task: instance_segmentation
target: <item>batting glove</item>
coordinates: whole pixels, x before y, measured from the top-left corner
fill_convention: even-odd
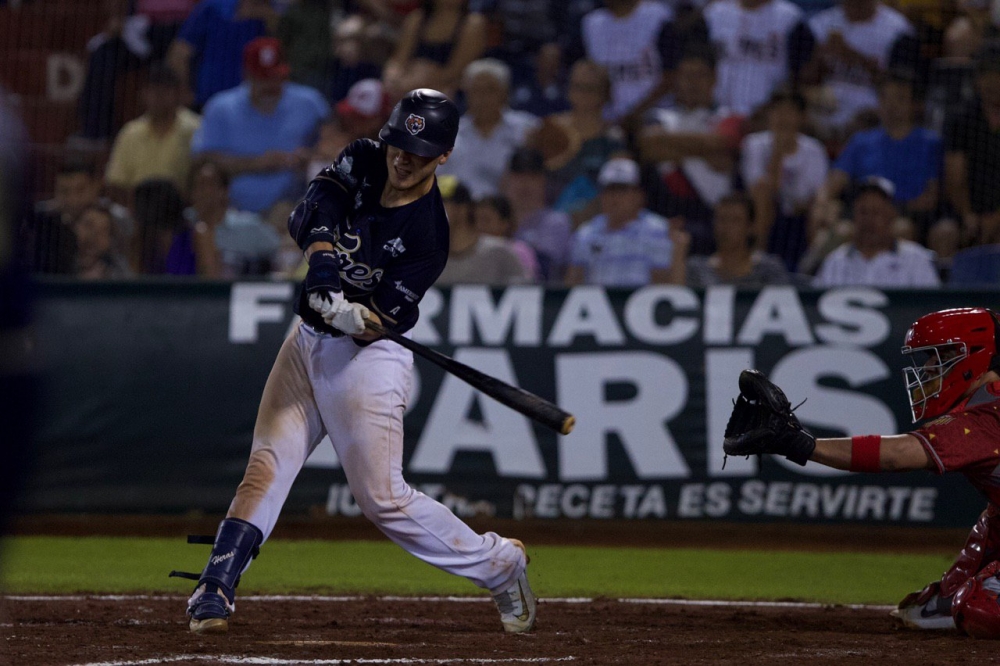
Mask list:
[[[363,304],[347,302],[339,292],[339,297],[328,301],[319,294],[310,294],[309,303],[311,307],[322,315],[326,324],[346,334],[354,336],[359,335],[365,332],[365,321],[371,312]]]
[[[321,315],[325,319],[328,315],[332,316],[336,308],[335,303],[343,301],[344,297],[342,291],[335,291],[321,290],[308,294],[308,303],[310,307]]]

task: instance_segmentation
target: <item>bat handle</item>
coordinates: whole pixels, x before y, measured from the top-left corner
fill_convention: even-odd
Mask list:
[[[365,326],[367,330],[381,335],[385,335],[386,329],[378,322],[372,319],[367,319],[367,317],[364,321]]]

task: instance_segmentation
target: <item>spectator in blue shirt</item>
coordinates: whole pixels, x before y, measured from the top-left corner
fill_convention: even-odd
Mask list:
[[[167,55],[168,63],[181,79],[183,89],[193,91],[195,108],[200,109],[213,94],[237,86],[241,80],[241,57],[245,46],[254,39],[267,34],[269,27],[278,20],[268,0],[201,0],[183,24],[177,37],[171,45]],[[193,72],[195,79],[192,86],[190,78]]]
[[[309,158],[308,148],[315,140],[319,126],[331,113],[330,107],[320,93],[309,87],[287,81],[289,70],[278,39],[263,37],[248,43],[244,55],[245,82],[241,85],[213,96],[205,106],[202,124],[193,139],[191,151],[219,163],[233,177],[230,192],[231,203],[236,209],[264,213],[278,202],[299,199],[304,189],[304,170]]]
[[[833,199],[842,197],[849,188],[872,176],[878,176],[889,180],[895,187],[895,203],[903,213],[919,219],[933,213],[937,209],[942,165],[942,145],[940,137],[932,131],[915,125],[916,97],[911,79],[904,74],[897,74],[886,78],[880,86],[880,127],[856,133],[850,139],[830,171],[818,205],[825,206]]]

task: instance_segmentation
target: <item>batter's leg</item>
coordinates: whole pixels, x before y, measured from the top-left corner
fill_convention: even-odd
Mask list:
[[[403,416],[411,385],[412,357],[410,352],[388,341],[380,341],[362,349],[346,338],[326,338],[313,351],[309,367],[317,402],[355,499],[365,516],[393,541],[415,556],[447,572],[464,577],[495,594],[509,590],[524,573],[527,558],[522,548],[494,533],[478,534],[445,507],[407,484],[402,473],[403,435]]]
[[[220,524],[209,560],[188,603],[191,631],[201,634],[227,632],[229,615],[235,610],[235,590],[241,576],[273,529],[293,482],[305,461],[323,436],[324,432],[303,360],[316,339],[298,327],[284,342],[268,378],[259,407],[249,462],[227,516]]]

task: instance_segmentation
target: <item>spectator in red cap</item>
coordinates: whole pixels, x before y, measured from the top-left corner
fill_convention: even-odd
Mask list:
[[[379,131],[388,119],[392,110],[393,104],[379,79],[370,78],[361,80],[351,86],[346,97],[335,105],[335,111],[343,128],[353,139],[366,138],[377,140]]]
[[[265,213],[280,201],[292,201],[300,197],[304,189],[304,169],[319,126],[330,114],[330,107],[320,93],[311,88],[288,81],[289,69],[279,40],[263,36],[252,41],[244,49],[244,84],[212,96],[205,106],[202,126],[193,139],[192,152],[217,162],[233,177],[230,189],[230,200],[237,209]]]

